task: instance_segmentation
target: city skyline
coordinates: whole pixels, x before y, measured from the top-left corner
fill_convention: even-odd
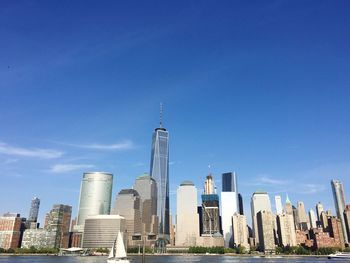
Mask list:
[[[2,123],[0,133],[0,166],[2,185],[0,199],[7,199],[15,190],[17,197],[0,205],[0,213],[13,212],[28,216],[30,200],[36,195],[41,201],[38,221],[43,225],[45,213],[56,203],[72,205],[72,217],[77,216],[80,185],[83,172],[104,171],[114,174],[112,201],[121,189],[130,188],[137,176],[149,171],[150,136],[158,122],[158,104],[164,102],[164,119],[167,129],[171,132],[169,170],[170,209],[173,216],[176,212],[176,190],[182,181],[191,180],[197,188],[200,196],[209,163],[220,193],[220,175],[228,171],[237,172],[239,191],[242,195],[247,219],[251,218],[249,204],[252,193],[259,190],[268,192],[272,201],[275,195],[281,195],[283,204],[287,193],[294,205],[303,200],[307,212],[320,201],[325,209],[336,213],[329,183],[331,179],[339,179],[344,185],[345,195],[349,195],[350,175],[350,125],[348,120],[350,89],[348,72],[350,57],[347,45],[350,41],[347,31],[350,19],[347,13],[349,2],[298,3],[271,1],[254,5],[243,3],[203,3],[199,5],[184,2],[155,4],[132,6],[127,3],[109,3],[104,6],[84,2],[84,12],[79,1],[65,6],[57,2],[39,3],[2,2],[0,21],[5,25],[0,32],[5,40],[0,45],[1,58],[0,65],[0,119]]]

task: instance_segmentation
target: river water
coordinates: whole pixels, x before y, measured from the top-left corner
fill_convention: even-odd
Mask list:
[[[324,257],[320,258],[316,257],[310,257],[266,258],[245,257],[227,256],[189,256],[146,256],[146,263],[176,263],[174,262],[188,263],[196,262],[213,263],[274,263],[279,262],[292,263],[328,262],[331,261]],[[107,257],[94,256],[90,257],[68,257],[46,256],[0,256],[0,263],[106,263]],[[141,263],[141,256],[130,256],[130,263]]]

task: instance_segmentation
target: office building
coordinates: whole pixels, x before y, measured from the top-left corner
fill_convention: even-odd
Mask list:
[[[242,196],[239,192],[238,197],[239,210],[239,214],[241,215],[244,215],[244,211],[243,200]]]
[[[196,246],[196,241],[199,236],[199,215],[197,211],[197,189],[191,181],[185,181],[180,184],[177,190],[177,206],[176,225],[175,242],[176,246]]]
[[[43,228],[39,228],[35,229],[26,229],[24,232],[21,246],[22,248],[26,248],[28,249],[32,247],[37,248],[54,248],[56,247],[56,243],[57,233],[52,231],[49,231]]]
[[[232,215],[239,212],[239,207],[237,187],[236,173],[228,172],[230,173],[222,173],[222,185],[221,200],[222,216],[221,214],[222,226],[223,235],[225,242],[225,247],[233,247],[232,236]]]
[[[279,245],[282,246],[295,246],[297,245],[295,229],[293,215],[284,213],[282,214],[278,214],[277,217],[277,230]]]
[[[288,195],[287,193],[285,205],[285,210],[286,214],[293,215],[293,211],[293,206],[288,196]],[[294,220],[294,216],[293,216],[293,220]]]
[[[318,221],[317,224],[320,225],[321,225],[321,214],[324,210],[323,206],[321,202],[319,202],[316,204],[316,208],[317,220]]]
[[[345,241],[342,227],[342,223],[340,219],[336,217],[333,216],[329,216],[328,219],[328,225],[330,236],[330,237],[334,238],[335,247],[339,247],[342,249],[346,248],[345,247]]]
[[[128,234],[129,239],[133,240],[137,240],[137,239],[141,240],[141,233],[142,229],[141,222],[140,201],[140,197],[137,191],[133,189],[122,189],[117,195],[113,212],[114,215],[119,215],[125,218],[125,227]]]
[[[0,248],[5,249],[15,249],[19,247],[20,246],[21,230],[22,219],[19,214],[17,214],[7,213],[0,217]]]
[[[126,231],[126,222],[125,218],[119,215],[98,215],[94,216],[90,216],[86,219],[84,228],[84,232],[82,244],[82,248],[111,248],[117,236],[119,231],[122,233],[124,240],[124,244],[127,244],[127,237],[128,233]]]
[[[303,230],[305,231],[309,229],[309,222],[305,209],[304,203],[302,201],[298,201],[300,202],[297,202],[296,215],[296,221],[297,229]]]
[[[212,236],[215,234],[220,234],[220,221],[219,202],[219,198],[216,192],[215,185],[211,174],[206,177],[204,189],[204,193],[202,196],[202,231],[203,235]]]
[[[281,214],[283,213],[283,209],[281,197],[280,195],[276,195],[275,198],[276,216],[277,215]]]
[[[148,174],[143,175],[138,177],[135,181],[133,189],[137,191],[140,197],[140,209],[141,213],[142,233],[144,235],[155,235],[158,233],[157,204],[157,187],[155,179]]]
[[[157,213],[159,224],[158,235],[163,239],[169,241],[170,230],[169,223],[169,134],[167,130],[163,127],[162,118],[162,104],[161,106],[161,114],[160,123],[159,127],[155,129],[152,139],[152,148],[151,155],[150,174],[153,179],[154,178],[157,184]]]
[[[310,228],[317,228],[317,220],[316,215],[313,209],[310,209],[309,212],[309,216]]]
[[[344,217],[345,203],[345,196],[344,192],[343,185],[340,181],[336,180],[332,180],[331,183],[333,195],[334,202],[337,216],[340,219],[342,227],[343,236],[346,243],[348,243],[348,239]]]
[[[28,219],[27,220],[27,228],[37,228],[38,214],[39,213],[40,199],[36,197],[34,197],[31,202],[31,205]]]
[[[249,248],[248,239],[249,239],[247,223],[246,216],[236,213],[232,216],[232,233],[233,239],[232,237],[233,247],[243,246],[247,249]]]
[[[257,244],[259,243],[259,238],[257,220],[257,215],[259,211],[262,211],[271,212],[271,205],[268,193],[266,192],[257,191],[253,193],[251,200],[251,211],[252,217],[253,233],[253,237],[254,237]]]
[[[78,213],[77,224],[74,228],[74,231],[83,232],[85,220],[88,216],[97,215],[110,214],[113,177],[112,173],[98,172],[89,172],[83,174],[83,178],[81,183],[79,204],[78,207]]]
[[[257,222],[259,241],[259,249],[261,252],[268,253],[274,253],[275,249],[275,245],[274,226],[274,216],[271,211],[260,210],[257,214]]]
[[[344,218],[347,234],[348,237],[350,237],[350,205],[346,205],[344,212]]]

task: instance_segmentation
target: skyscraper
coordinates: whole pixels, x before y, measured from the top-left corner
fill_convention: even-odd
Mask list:
[[[349,238],[350,236],[350,205],[346,205],[344,212],[344,218],[346,227],[347,235]]]
[[[311,208],[309,211],[309,215],[310,227],[313,228],[317,228],[317,222],[316,215],[313,209]]]
[[[320,225],[321,225],[321,214],[324,210],[323,206],[321,202],[318,202],[316,205],[317,221],[318,221],[317,224]]]
[[[156,128],[153,134],[152,143],[151,159],[150,168],[150,173],[151,177],[155,179],[157,184],[157,213],[159,224],[159,230],[158,232],[159,236],[169,240],[170,231],[169,224],[169,134],[167,130],[163,127],[162,118],[162,104],[161,106],[161,113],[160,124],[158,128]]]
[[[98,172],[83,173],[83,178],[81,183],[80,196],[78,210],[77,226],[76,226],[74,231],[83,232],[85,220],[88,216],[110,214],[113,177],[112,173]]]
[[[295,229],[293,216],[292,214],[288,214],[284,213],[282,214],[278,214],[277,217],[277,229],[279,244],[281,246],[297,246]]]
[[[251,200],[251,212],[252,216],[253,232],[253,236],[256,240],[257,243],[259,243],[259,237],[257,219],[257,215],[259,211],[263,211],[271,212],[271,205],[268,193],[264,192],[257,191],[253,193]]]
[[[232,215],[239,212],[239,208],[238,197],[237,187],[236,174],[231,172],[227,173],[222,173],[222,182],[221,203],[222,213],[221,217],[222,223],[222,229],[225,242],[225,247],[232,247],[233,244],[232,239]]]
[[[28,219],[29,226],[30,228],[30,224],[33,223],[36,225],[38,217],[40,203],[40,199],[36,197],[34,197],[31,202],[31,206]]]
[[[296,216],[297,229],[304,230],[308,230],[309,228],[309,221],[306,213],[304,204],[302,201],[298,201],[297,204],[297,218]]]
[[[243,199],[241,194],[239,192],[238,195],[238,199],[239,209],[239,213],[240,215],[244,215],[244,214]]]
[[[176,226],[176,239],[175,237],[176,246],[196,246],[196,241],[199,236],[199,215],[197,211],[197,189],[191,181],[183,181],[177,190],[177,203]]]
[[[276,213],[277,215],[282,214],[283,210],[282,201],[281,202],[281,197],[280,195],[276,195],[275,198]]]
[[[274,226],[274,216],[271,211],[260,210],[257,214],[258,236],[259,234],[259,250],[266,253],[267,252],[273,252],[275,251],[275,247]]]
[[[334,201],[337,215],[341,222],[343,235],[344,237],[345,243],[348,243],[348,239],[344,217],[345,203],[345,197],[344,192],[343,185],[340,181],[336,180],[332,180],[331,183]]]
[[[140,197],[140,206],[141,214],[142,230],[143,234],[148,235],[156,235],[158,232],[157,208],[157,188],[156,181],[146,173],[136,178],[134,185],[134,189],[139,193]]]
[[[246,216],[236,213],[232,216],[232,227],[233,231],[232,238],[233,244],[235,247],[240,246],[242,246],[246,248],[249,248],[248,239],[249,238],[248,231]]]

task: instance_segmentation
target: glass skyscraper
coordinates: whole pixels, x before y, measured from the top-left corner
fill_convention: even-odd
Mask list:
[[[151,154],[150,173],[151,177],[155,179],[157,184],[157,214],[159,222],[159,229],[158,234],[162,237],[169,239],[170,232],[169,223],[169,134],[167,130],[162,127],[162,121],[160,121],[160,127],[155,129],[152,140],[152,149]]]
[[[341,221],[344,238],[344,239],[346,243],[348,242],[348,238],[346,228],[344,217],[345,203],[345,197],[344,192],[343,185],[340,181],[336,180],[332,180],[331,183],[334,201],[336,210],[337,216]]]
[[[31,202],[31,206],[29,214],[28,221],[33,222],[37,222],[39,210],[40,203],[40,199],[36,197],[34,197]]]

